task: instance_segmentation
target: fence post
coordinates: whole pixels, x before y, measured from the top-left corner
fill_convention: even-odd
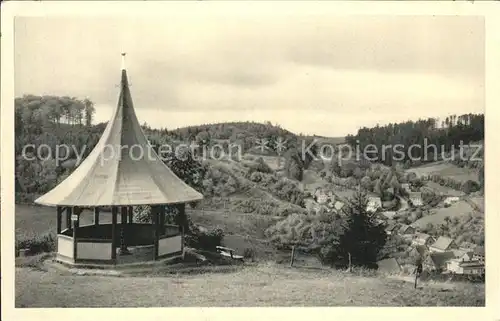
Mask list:
[[[294,262],[295,252],[295,245],[293,245],[292,248],[290,263],[290,267],[292,267]]]

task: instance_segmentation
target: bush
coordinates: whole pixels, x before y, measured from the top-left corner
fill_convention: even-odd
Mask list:
[[[211,251],[215,251],[217,246],[220,246],[224,237],[224,231],[218,227],[214,229],[207,232],[203,232],[198,229],[191,229],[191,234],[185,236],[186,244],[187,245],[193,248],[198,249]]]
[[[477,182],[470,180],[468,180],[462,184],[461,189],[464,193],[468,194],[479,191],[480,190],[480,186]]]
[[[253,261],[255,258],[255,250],[252,248],[245,248],[243,253],[243,257],[246,259],[251,259]]]
[[[47,253],[55,251],[56,247],[56,239],[53,234],[49,234],[39,237],[35,237],[35,238],[16,241],[15,248],[16,252],[22,249],[27,249],[29,255],[33,255],[44,252]]]

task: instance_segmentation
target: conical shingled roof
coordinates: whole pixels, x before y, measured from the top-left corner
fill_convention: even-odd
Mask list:
[[[151,147],[141,128],[133,107],[131,95],[129,88],[126,69],[122,66],[121,83],[121,89],[118,103],[113,115],[97,145],[83,162],[77,167],[73,173],[57,186],[46,194],[37,199],[34,203],[51,206],[112,206],[168,204],[182,203],[200,200],[204,197],[175,175],[163,162]],[[140,157],[142,149],[144,157]]]

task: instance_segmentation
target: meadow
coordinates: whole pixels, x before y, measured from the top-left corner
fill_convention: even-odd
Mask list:
[[[464,182],[468,180],[476,181],[478,180],[478,176],[476,171],[472,169],[463,167],[459,167],[449,162],[439,161],[412,168],[406,171],[415,173],[418,177],[425,176],[434,175],[439,175],[443,177],[449,177],[455,180],[460,182]]]
[[[463,200],[454,203],[449,207],[444,207],[433,209],[434,214],[427,216],[423,217],[411,224],[414,226],[420,228],[424,228],[427,224],[431,223],[435,225],[438,224],[442,224],[445,222],[445,218],[447,217],[451,218],[463,216],[473,212],[473,209],[470,204]]]
[[[485,306],[484,284],[455,283],[455,284],[423,283],[415,290],[412,282],[401,278],[356,275],[333,270],[290,268],[274,264],[264,263],[251,266],[245,266],[235,270],[188,275],[182,274],[151,277],[147,275],[129,277],[105,276],[80,276],[57,270],[43,271],[20,266],[16,270],[16,307],[189,307],[208,307],[212,306],[225,307],[284,306],[402,306]]]

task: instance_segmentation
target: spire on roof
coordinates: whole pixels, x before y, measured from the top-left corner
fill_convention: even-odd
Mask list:
[[[126,54],[127,53],[123,52],[121,54],[121,70],[125,70],[126,69],[125,62],[125,58]]]

